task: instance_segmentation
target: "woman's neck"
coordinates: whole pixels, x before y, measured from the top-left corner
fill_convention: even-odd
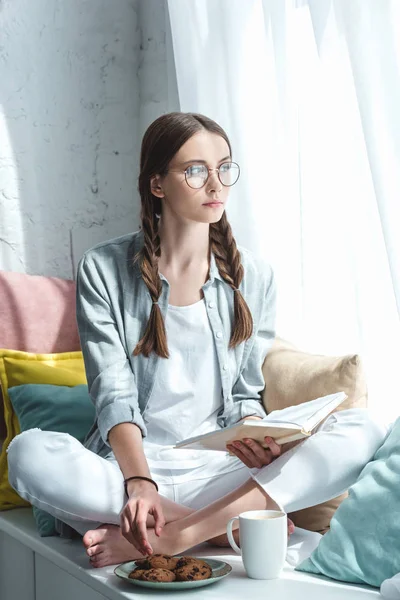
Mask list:
[[[208,223],[178,224],[173,225],[169,223],[167,225],[160,220],[159,231],[161,247],[161,256],[159,262],[159,268],[162,273],[163,268],[168,270],[177,274],[194,269],[203,268],[208,265],[209,253],[209,227]]]

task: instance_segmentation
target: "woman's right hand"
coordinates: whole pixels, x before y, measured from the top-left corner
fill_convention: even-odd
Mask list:
[[[129,497],[120,515],[121,531],[124,537],[139,551],[144,555],[152,554],[153,550],[148,540],[147,527],[147,519],[148,515],[152,515],[155,521],[154,529],[157,536],[160,536],[165,523],[163,512],[161,505],[161,498],[154,485],[150,482],[139,480],[134,480],[128,483],[128,490]]]

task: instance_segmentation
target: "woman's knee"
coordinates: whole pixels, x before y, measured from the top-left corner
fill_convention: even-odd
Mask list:
[[[363,458],[366,454],[370,459],[375,453],[384,441],[388,433],[388,427],[375,419],[371,414],[369,410],[365,408],[353,408],[336,412],[330,415],[323,425],[320,430],[326,432],[330,432],[344,440],[347,439],[352,445],[352,450],[356,455],[358,450]]]
[[[45,431],[36,428],[25,431],[18,435],[12,440],[7,449],[8,466],[10,483],[14,480],[27,474],[31,477],[38,473],[49,469],[49,467],[54,460],[54,454],[58,451],[67,449],[70,445],[79,442],[71,436],[67,434],[57,432]]]
[[[339,426],[344,425],[344,426],[348,425],[362,428],[366,430],[375,438],[382,442],[385,438],[388,432],[388,426],[384,425],[383,423],[376,420],[367,408],[352,408],[336,412],[331,415]]]

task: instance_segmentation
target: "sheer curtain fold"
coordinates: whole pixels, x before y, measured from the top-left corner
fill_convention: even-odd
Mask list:
[[[235,159],[242,165],[242,176],[230,195],[228,215],[239,243],[265,256],[275,268],[279,292],[277,332],[308,350],[328,354],[360,353],[367,371],[371,410],[391,421],[399,414],[400,398],[396,377],[400,362],[400,236],[396,234],[400,224],[400,13],[399,2],[384,0],[210,0],[168,0],[172,44],[181,110],[203,113],[218,121],[230,134]]]

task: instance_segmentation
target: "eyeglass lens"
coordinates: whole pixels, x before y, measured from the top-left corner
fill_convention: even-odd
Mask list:
[[[188,167],[185,172],[186,180],[189,186],[196,189],[203,187],[207,180],[209,175],[208,168],[204,165],[193,165]],[[228,162],[221,164],[218,170],[218,176],[221,183],[225,186],[231,186],[235,184],[239,177],[240,171],[238,164],[231,162]]]

